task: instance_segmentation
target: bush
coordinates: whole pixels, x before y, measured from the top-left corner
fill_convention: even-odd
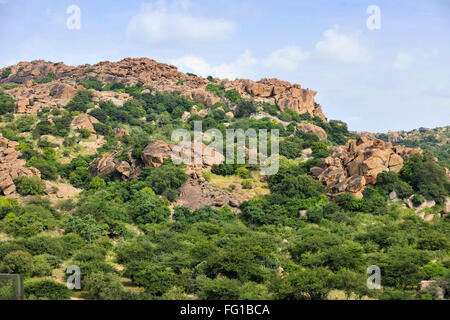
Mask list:
[[[39,177],[35,176],[29,177],[23,176],[14,180],[16,187],[18,193],[23,196],[30,195],[38,195],[43,194],[45,193],[45,189],[44,184]]]
[[[257,111],[257,108],[253,100],[244,100],[239,102],[236,108],[235,115],[236,118],[244,118],[249,117],[249,116]]]
[[[83,80],[79,82],[79,83],[87,89],[94,89],[101,92],[103,85],[104,84],[95,77],[91,77],[86,80]]]
[[[69,111],[71,112],[75,111],[86,112],[88,108],[88,104],[91,102],[93,95],[89,90],[78,90],[73,99],[67,104],[65,108]]]
[[[2,115],[8,113],[13,113],[15,109],[15,100],[8,94],[0,90],[0,115]]]
[[[316,158],[325,158],[329,156],[329,150],[327,145],[322,142],[314,142],[311,147],[312,151],[312,155]]]
[[[176,277],[175,273],[173,272],[171,268],[155,264],[149,264],[144,269],[140,271],[132,277],[133,282],[137,285],[144,286],[148,292],[152,295],[159,296],[163,295],[168,290],[175,285]]]
[[[7,254],[4,258],[0,266],[3,272],[7,273],[18,274],[22,274],[26,276],[32,275],[33,267],[33,258],[30,253],[25,251],[19,250],[18,251],[14,251]]]
[[[210,300],[235,300],[239,299],[239,293],[241,288],[241,284],[238,280],[234,279],[222,278],[218,278],[213,280],[208,280],[201,286],[199,294],[199,299]]]
[[[85,139],[89,138],[91,136],[91,132],[88,129],[84,128],[79,131],[82,138]]]
[[[319,196],[324,192],[325,188],[321,182],[313,179],[311,176],[305,175],[299,175],[297,176],[289,174],[284,174],[279,172],[279,173],[273,176],[269,180],[269,186],[271,193],[280,195],[292,198],[295,197],[299,198],[304,199],[312,197]]]
[[[243,179],[247,179],[252,177],[252,175],[250,171],[244,167],[240,167],[235,170],[235,174]]]
[[[415,206],[419,206],[425,202],[425,199],[419,194],[415,194],[413,198],[412,197],[412,201]]]
[[[65,284],[58,283],[48,279],[32,279],[25,281],[24,290],[27,299],[35,298],[34,299],[65,300],[69,299],[71,295],[70,291]]]
[[[241,184],[243,188],[244,189],[251,189],[253,188],[253,184],[251,180],[244,180],[244,182],[243,180]]]
[[[2,72],[0,76],[1,79],[4,79],[8,77],[11,73],[11,68],[7,67],[9,68],[5,68]]]
[[[102,233],[103,228],[99,225],[98,225],[96,221],[91,214],[84,217],[72,216],[71,215],[65,229],[65,233],[70,233],[72,232],[78,234],[82,238],[90,242],[91,242],[98,238]]]
[[[429,152],[425,151],[423,155],[415,155],[411,157],[405,162],[400,174],[401,178],[410,185],[411,185],[415,192],[420,194],[428,200],[434,199],[438,204],[443,204],[450,189],[450,183],[446,177],[445,169],[432,159],[434,158]]]
[[[227,90],[225,93],[225,97],[231,101],[232,102],[237,102],[242,100],[242,98],[238,91],[234,89],[230,89],[232,90]]]

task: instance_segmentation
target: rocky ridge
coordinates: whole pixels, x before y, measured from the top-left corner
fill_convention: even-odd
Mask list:
[[[63,63],[46,62],[42,60],[37,60],[30,62],[21,62],[16,65],[8,67],[10,71],[8,76],[0,79],[0,83],[16,83],[22,85],[6,91],[16,100],[18,113],[35,113],[45,106],[53,107],[57,105],[64,105],[72,98],[77,90],[83,88],[77,82],[94,77],[103,82],[118,81],[130,86],[140,82],[161,91],[179,91],[186,97],[191,98],[208,106],[224,99],[216,96],[204,88],[210,83],[208,79],[191,74],[182,73],[174,66],[162,63],[146,58],[127,58],[117,62],[104,61],[93,65],[68,66]],[[235,89],[245,98],[252,98],[257,101],[275,104],[282,110],[291,109],[301,113],[308,113],[312,116],[316,116],[326,121],[321,106],[315,103],[314,99],[317,91],[302,88],[299,84],[294,84],[276,79],[262,79],[258,81],[243,79],[228,80],[215,78],[215,82],[223,84],[226,90]],[[48,83],[39,83],[41,79],[49,75],[53,76]],[[127,96],[123,96],[119,100],[123,101]],[[2,67],[0,74],[7,69]]]

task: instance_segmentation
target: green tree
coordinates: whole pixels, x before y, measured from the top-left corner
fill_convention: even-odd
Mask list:
[[[44,188],[44,184],[39,177],[35,176],[30,177],[22,176],[14,180],[15,185],[19,194],[23,196],[30,195],[37,195],[44,194],[45,192]]]
[[[332,280],[332,273],[328,270],[319,266],[318,268],[292,272],[285,278],[283,280],[278,290],[278,298],[285,300],[325,300],[331,290]]]
[[[11,273],[22,274],[28,276],[32,274],[33,270],[33,258],[30,253],[22,250],[14,251],[7,254],[4,258],[0,265],[3,272],[7,273]]]

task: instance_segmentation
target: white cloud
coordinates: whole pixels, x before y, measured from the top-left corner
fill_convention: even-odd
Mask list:
[[[403,52],[399,52],[401,53],[398,53],[395,60],[393,64],[393,68],[399,70],[406,70],[410,68],[414,61],[414,57],[411,55]]]
[[[168,6],[165,1],[159,1],[155,3],[144,3],[138,13],[132,17],[127,26],[127,35],[133,38],[152,43],[167,41],[181,41],[185,40],[192,41],[222,41],[228,39],[234,34],[235,26],[233,22],[223,19],[215,19],[193,16],[186,10],[191,6],[190,2],[181,0],[176,2],[173,6]]]
[[[258,61],[257,59],[252,56],[250,51],[246,50],[243,54],[239,56],[236,60],[229,63],[223,63],[216,66],[213,66],[200,57],[191,55],[172,60],[171,63],[177,66],[181,71],[194,73],[205,77],[211,75],[216,77],[232,79],[241,76],[247,76],[250,71],[251,67],[255,65]]]
[[[297,46],[289,46],[282,48],[271,53],[263,62],[264,66],[269,67],[281,68],[286,71],[292,71],[298,68],[302,62],[306,61],[311,55],[311,53],[303,51]]]
[[[371,54],[367,48],[361,44],[356,34],[350,35],[346,35],[338,32],[338,27],[324,31],[324,39],[316,43],[315,50],[315,55],[318,57],[324,58],[347,64],[352,63],[369,63],[372,59]]]

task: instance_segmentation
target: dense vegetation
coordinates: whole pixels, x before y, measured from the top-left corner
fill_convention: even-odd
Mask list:
[[[443,203],[449,192],[449,184],[443,168],[427,153],[409,159],[400,174],[382,172],[376,186],[366,188],[363,199],[355,199],[348,194],[342,194],[332,201],[325,195],[325,187],[309,175],[309,169],[329,155],[328,146],[342,144],[353,136],[341,121],[327,122],[291,111],[281,112],[277,107],[244,99],[234,90],[227,91],[212,80],[206,89],[229,100],[229,104],[217,103],[203,119],[193,113],[186,122],[181,121],[182,114],[196,105],[198,111],[205,106],[182,98],[179,93],[158,92],[139,83],[133,86],[116,83],[105,84],[93,77],[80,82],[86,88],[130,93],[133,98],[120,107],[109,101],[100,101],[95,109],[91,91],[82,90],[62,109],[43,108],[37,116],[12,116],[11,99],[0,92],[0,113],[12,120],[3,123],[0,132],[9,139],[17,141],[28,166],[41,170],[42,179],[70,184],[83,190],[76,199],[51,201],[46,197],[43,182],[37,178],[17,178],[18,193],[27,197],[20,203],[14,199],[2,197],[0,203],[0,272],[21,273],[26,277],[25,290],[27,299],[65,299],[74,296],[90,299],[325,299],[329,297],[395,299],[439,299],[438,285],[450,291],[450,217],[425,221],[399,203],[388,201],[389,193],[394,190],[403,199],[415,193],[418,200],[435,200],[437,205],[428,211],[435,213],[443,212]],[[118,155],[123,161],[139,163],[142,150],[154,138],[169,141],[172,130],[181,127],[192,130],[194,121],[202,119],[204,129],[217,128],[224,132],[228,128],[280,129],[280,171],[267,180],[268,194],[242,203],[239,215],[226,206],[219,209],[207,206],[193,211],[175,204],[179,187],[188,179],[183,168],[167,161],[160,168],[143,168],[139,180],[126,182],[114,175],[98,175],[94,179],[87,169],[90,162],[101,153],[130,148],[131,152]],[[106,143],[91,154],[81,153],[79,142],[89,140],[89,135],[69,129],[73,116],[87,111],[101,122],[94,127],[97,133],[105,137]],[[212,173],[223,176],[237,176],[248,190],[252,188],[251,179],[258,169],[258,165],[226,165],[213,166]],[[71,265],[80,266],[82,274],[82,289],[70,291],[65,287],[66,269]],[[305,120],[321,127],[328,133],[328,139],[322,142],[314,135],[296,132],[295,123]],[[382,290],[368,290],[366,268],[377,264],[382,270]],[[248,116],[262,110],[289,124],[283,124],[269,117],[256,120]],[[416,290],[420,280],[436,279],[438,283],[423,291]],[[115,138],[113,129],[121,127],[129,130],[130,135]],[[307,160],[301,158],[301,150],[311,147],[313,157]],[[0,285],[0,298],[9,298],[7,285]],[[60,139],[63,145],[57,145],[48,139],[47,134]],[[231,109],[234,120],[224,115]],[[308,214],[298,215],[304,209]]]

